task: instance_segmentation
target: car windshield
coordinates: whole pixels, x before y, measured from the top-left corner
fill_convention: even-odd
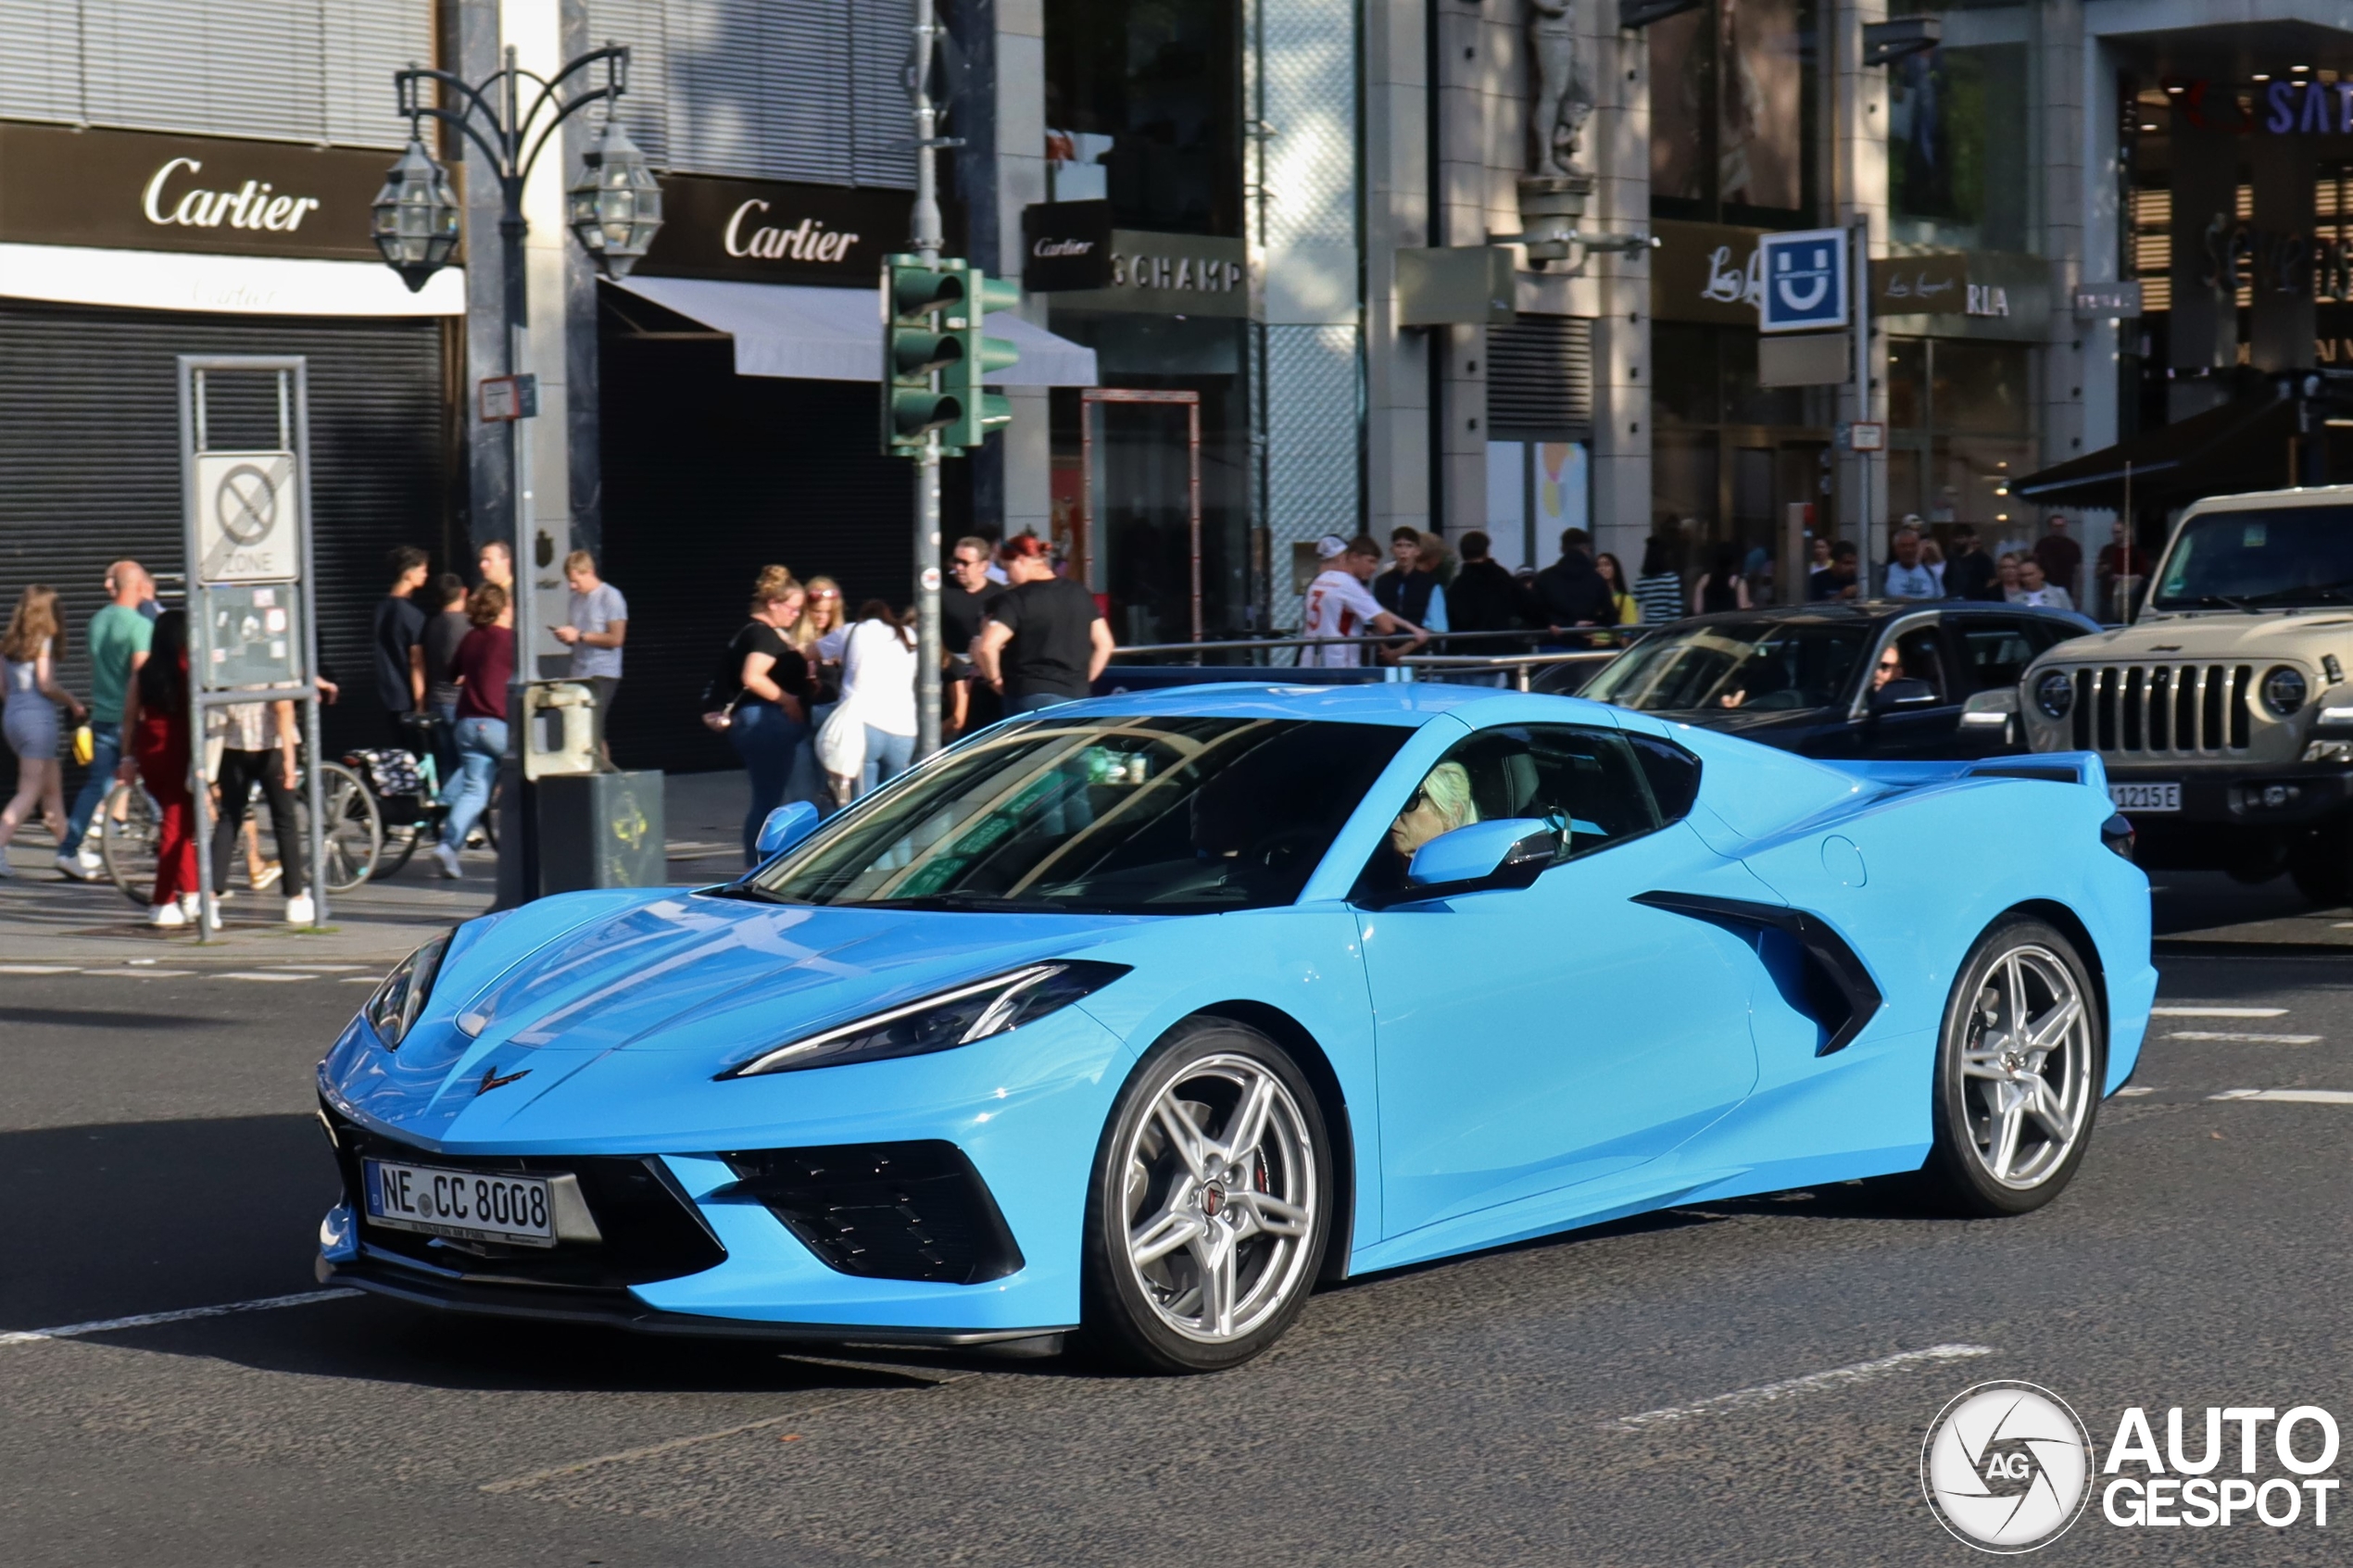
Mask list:
[[[1581,693],[1587,697],[1626,708],[1655,711],[1708,709],[1797,709],[1828,707],[1843,701],[1871,640],[1872,629],[1860,622],[1799,622],[1762,620],[1702,623],[1653,634],[1604,668]]]
[[[2178,535],[2159,571],[2153,603],[2156,608],[2175,610],[2353,605],[2353,507],[2294,507],[2210,513],[2190,521]]]
[[[951,909],[1181,914],[1242,909],[1293,902],[1355,805],[1412,732],[1405,727],[1266,719],[1109,716],[1023,720],[983,734],[825,824],[806,844],[729,893],[783,902]]]

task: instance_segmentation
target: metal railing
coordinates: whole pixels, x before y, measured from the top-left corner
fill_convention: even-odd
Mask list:
[[[1361,666],[1366,680],[1413,681],[1421,671],[1441,678],[1485,673],[1497,675],[1515,690],[1529,691],[1536,670],[1562,665],[1607,663],[1654,627],[1579,629],[1556,633],[1547,631],[1439,633],[1429,640],[1450,646],[1481,642],[1524,646],[1531,642],[1607,639],[1613,646],[1522,653],[1404,653],[1389,662]],[[1126,646],[1114,649],[1112,664],[1146,659],[1187,659],[1198,667],[1204,653],[1246,651],[1255,653],[1342,646],[1390,648],[1415,646],[1391,634],[1340,637],[1274,637]],[[1297,661],[1277,665],[1269,659],[1217,667],[1237,671],[1301,669]]]

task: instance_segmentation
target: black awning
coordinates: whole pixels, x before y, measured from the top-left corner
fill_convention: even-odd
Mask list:
[[[2298,404],[2294,398],[2233,401],[2012,482],[2012,494],[2041,504],[2121,508],[2129,469],[2133,506],[2173,506],[2210,495],[2296,485],[2291,443],[2299,431]]]

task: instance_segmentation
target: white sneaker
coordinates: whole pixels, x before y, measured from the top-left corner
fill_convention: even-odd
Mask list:
[[[447,844],[437,844],[434,848],[434,856],[444,877],[452,880],[462,879],[463,872],[457,852]]]
[[[93,880],[92,875],[83,870],[78,856],[59,853],[55,858],[53,862],[57,871],[67,878],[79,881]]]
[[[183,927],[189,923],[189,919],[177,902],[153,906],[148,920],[149,926],[158,928],[175,928]]]
[[[285,903],[285,918],[288,924],[300,927],[308,927],[316,924],[316,912],[313,899],[308,893],[289,897]]]
[[[178,906],[185,919],[194,920],[202,909],[202,899],[200,894],[191,892],[179,895]]]
[[[5,847],[0,847],[0,879],[8,879],[13,878],[15,874],[6,860]]]

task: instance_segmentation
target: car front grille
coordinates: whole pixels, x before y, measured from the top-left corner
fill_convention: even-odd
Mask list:
[[[608,1290],[699,1273],[724,1261],[728,1254],[657,1158],[611,1156],[455,1156],[409,1146],[361,1127],[323,1106],[349,1203],[365,1246],[378,1255],[471,1281]],[[367,1216],[359,1160],[370,1158],[484,1174],[574,1175],[602,1239],[595,1242],[563,1240],[548,1248],[441,1238],[375,1224]]]
[[[2135,663],[2074,669],[2074,699],[2071,711],[2074,748],[2124,757],[2221,758],[2248,750],[2252,725],[2252,666],[2243,664]]]
[[[858,1276],[970,1285],[1004,1277],[1024,1267],[1023,1256],[984,1181],[961,1148],[942,1139],[725,1153],[721,1156],[740,1179],[711,1195],[708,1201],[749,1200],[762,1204],[824,1263],[839,1272]]]

